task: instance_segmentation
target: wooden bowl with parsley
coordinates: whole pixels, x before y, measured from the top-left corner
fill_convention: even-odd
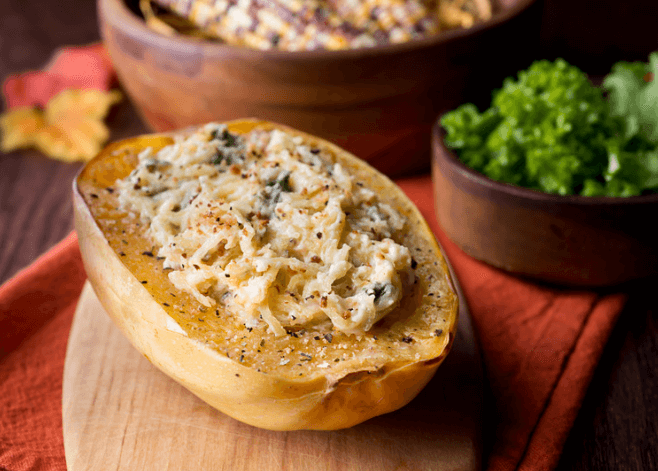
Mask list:
[[[658,53],[653,53],[647,63],[616,63],[599,88],[594,86],[583,72],[561,60],[537,62],[514,78],[506,79],[501,89],[493,93],[491,107],[482,112],[470,103],[443,115],[433,129],[433,177],[437,216],[444,231],[461,249],[475,258],[507,271],[553,283],[576,286],[610,286],[653,275],[658,271],[658,241],[650,229],[652,221],[658,213],[658,82],[652,71],[658,71]]]

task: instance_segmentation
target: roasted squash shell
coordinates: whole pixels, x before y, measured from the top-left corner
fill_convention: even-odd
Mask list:
[[[138,153],[149,146],[156,150],[173,143],[172,134],[145,135],[111,144],[83,168],[73,184],[75,224],[88,279],[103,307],[134,346],[159,369],[216,409],[238,420],[259,427],[274,430],[310,429],[331,430],[353,426],[372,417],[398,409],[413,399],[428,382],[449,351],[456,329],[458,302],[445,260],[431,231],[416,207],[394,183],[364,162],[329,142],[277,124],[253,120],[226,122],[230,133],[246,133],[255,128],[278,129],[300,136],[307,142],[322,149],[408,219],[401,242],[412,252],[415,282],[398,307],[363,335],[349,335],[335,331],[291,330],[286,336],[276,337],[263,326],[250,329],[231,316],[208,310],[172,285],[143,224],[119,208],[113,186],[117,179],[126,177],[136,165]]]

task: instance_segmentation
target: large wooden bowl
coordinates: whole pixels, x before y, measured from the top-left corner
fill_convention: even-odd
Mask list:
[[[658,194],[625,198],[588,197],[551,195],[494,181],[467,167],[443,144],[444,132],[438,121],[433,131],[433,169],[432,173],[437,217],[446,235],[465,252],[475,258],[510,272],[558,284],[577,286],[611,286],[658,273],[658,243],[652,223],[658,213]]]
[[[155,131],[166,131],[206,122],[255,117],[284,124],[332,141],[389,174],[408,173],[429,167],[431,126],[437,115],[464,102],[491,98],[477,94],[498,87],[503,78],[527,64],[539,38],[540,4],[534,0],[500,0],[492,19],[467,30],[448,31],[430,39],[389,46],[342,51],[312,51],[302,52],[260,51],[179,37],[166,37],[148,29],[143,21],[127,7],[124,0],[98,0],[101,32],[122,84],[147,124]]]

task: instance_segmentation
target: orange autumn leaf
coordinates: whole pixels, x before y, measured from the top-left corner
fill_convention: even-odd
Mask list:
[[[37,132],[45,126],[45,121],[41,112],[37,108],[31,107],[20,107],[0,115],[0,128],[2,131],[2,137],[0,141],[0,149],[4,152],[10,152],[22,148],[31,147],[35,145],[35,138]]]
[[[52,97],[66,89],[88,89],[109,90],[115,80],[115,74],[108,53],[102,44],[97,43],[85,46],[60,48],[56,51],[44,70],[30,71],[12,75],[6,77],[2,85],[2,93],[7,109],[32,106],[39,106],[44,107]]]
[[[88,160],[94,157],[100,150],[109,137],[109,131],[103,121],[111,106],[121,101],[121,93],[115,90],[109,92],[93,89],[85,90],[63,90],[49,100],[44,110],[34,107],[27,107],[12,109],[0,116],[0,127],[2,134],[0,149],[7,152],[21,148],[33,147],[54,158],[65,161]]]

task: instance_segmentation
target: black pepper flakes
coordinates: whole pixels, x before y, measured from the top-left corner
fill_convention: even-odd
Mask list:
[[[402,342],[409,344],[413,342],[413,337],[409,336],[406,336],[401,339]]]
[[[145,251],[141,253],[143,254],[141,255],[144,255],[150,257],[154,257],[154,253],[153,255],[152,251]]]
[[[443,330],[441,329],[437,329],[434,331],[434,335],[438,337],[439,336],[443,333]]]
[[[328,334],[324,334],[324,338],[328,343],[332,343],[333,337],[331,333],[326,333]]]

